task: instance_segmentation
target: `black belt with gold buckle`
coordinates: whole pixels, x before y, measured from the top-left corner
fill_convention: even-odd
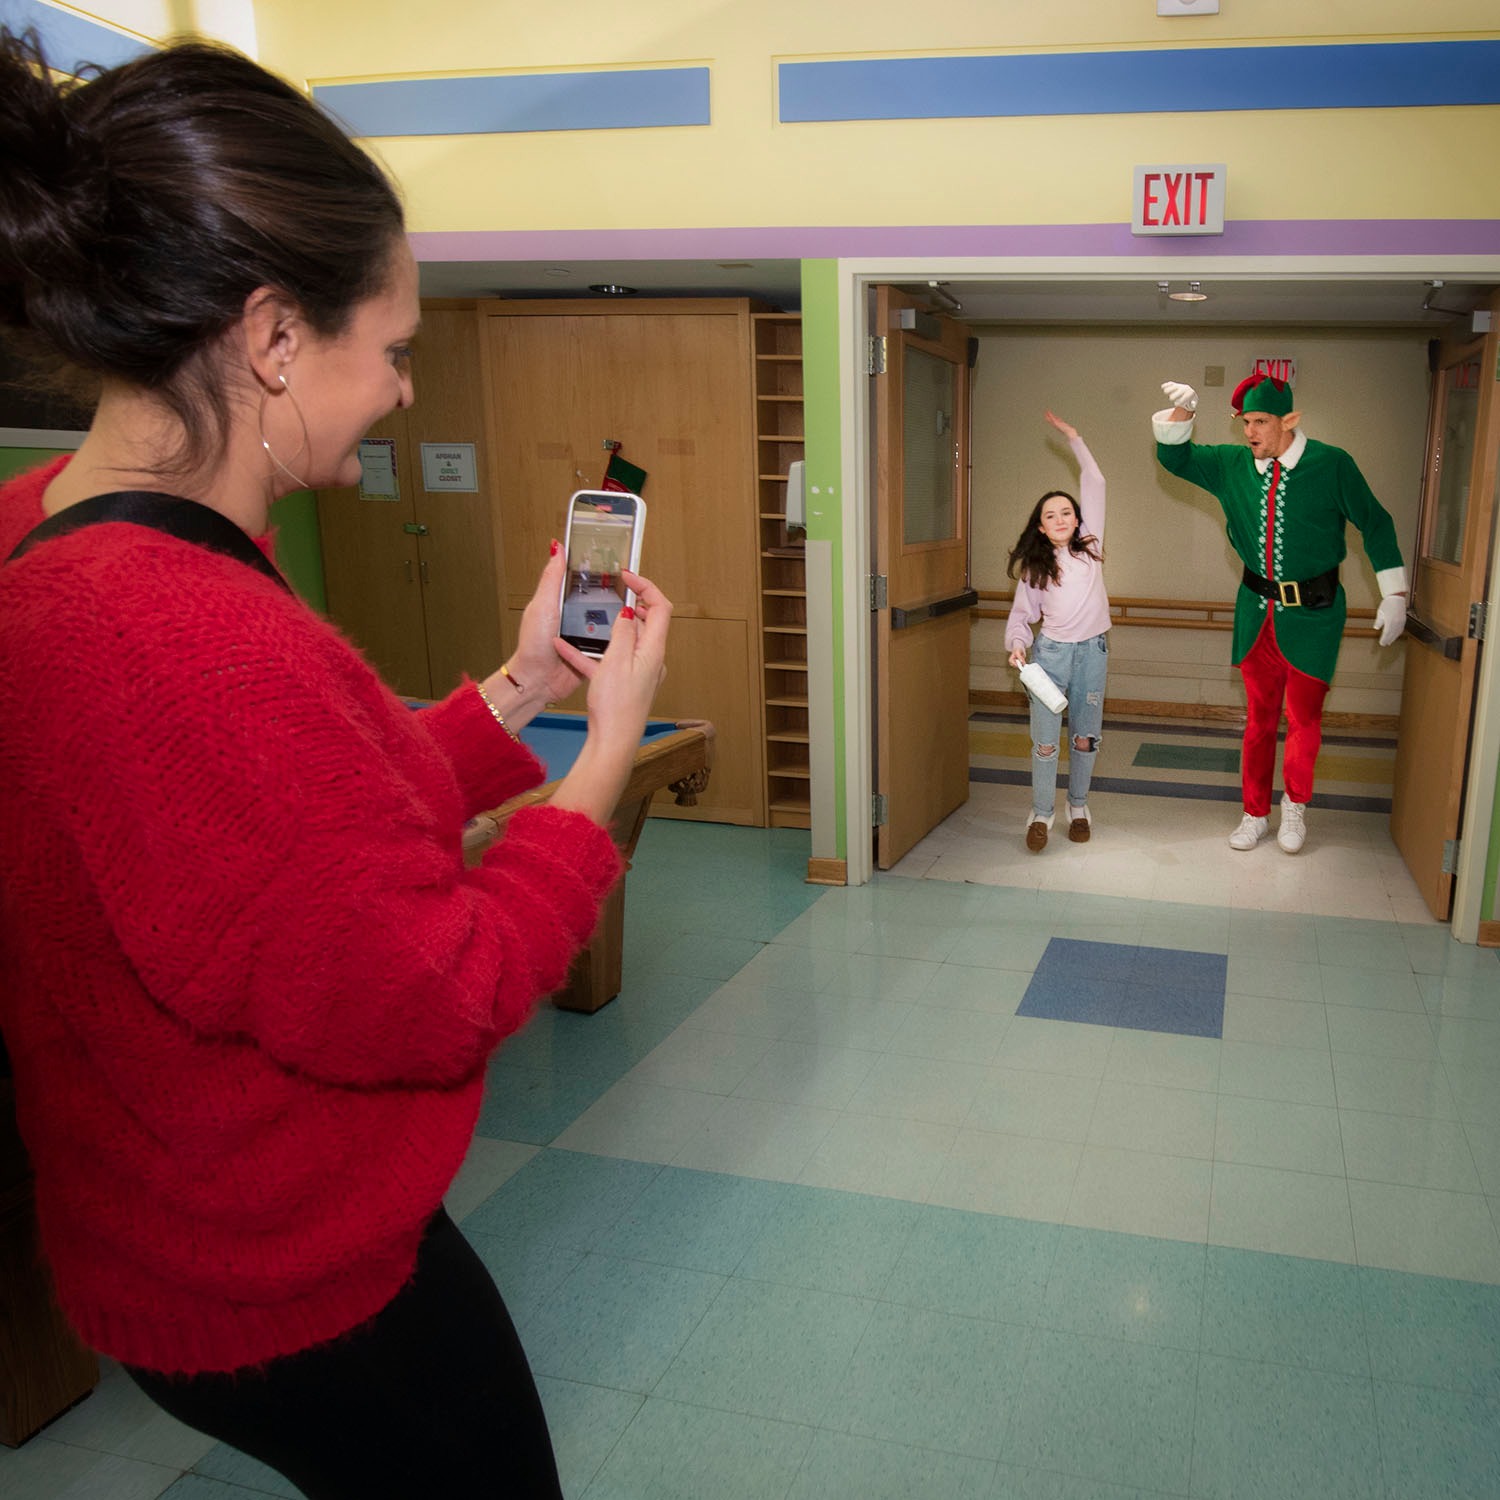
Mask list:
[[[1338,568],[1334,567],[1320,574],[1299,581],[1269,580],[1245,566],[1242,577],[1243,586],[1262,597],[1276,601],[1288,607],[1299,607],[1316,610],[1330,607],[1336,598],[1339,582]]]

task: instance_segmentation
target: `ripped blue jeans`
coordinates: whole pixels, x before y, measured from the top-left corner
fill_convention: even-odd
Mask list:
[[[1068,802],[1078,808],[1086,803],[1101,734],[1108,660],[1108,636],[1106,632],[1080,642],[1059,642],[1039,632],[1034,643],[1033,658],[1066,694],[1070,736]],[[1054,813],[1062,715],[1051,712],[1029,695],[1032,747],[1033,816],[1045,819]]]

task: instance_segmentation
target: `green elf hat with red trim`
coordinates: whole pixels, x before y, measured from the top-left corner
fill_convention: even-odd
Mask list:
[[[1235,389],[1231,397],[1231,413],[1238,418],[1247,412],[1262,412],[1281,417],[1288,415],[1293,409],[1292,389],[1287,382],[1263,373],[1255,373],[1243,380]]]

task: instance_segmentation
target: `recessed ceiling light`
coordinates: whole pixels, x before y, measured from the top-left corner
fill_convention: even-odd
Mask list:
[[[753,263],[747,262],[728,262],[726,263],[717,263],[719,269],[749,269],[753,268]]]
[[[1174,300],[1182,302],[1199,302],[1208,300],[1208,295],[1201,290],[1199,281],[1190,281],[1188,289],[1168,293],[1169,300]]]
[[[563,266],[553,266],[545,269],[543,275],[548,278],[559,279],[570,277],[572,273],[571,268]]]
[[[637,288],[611,282],[611,283],[590,284],[589,290],[600,294],[612,296],[626,296],[636,294]]]

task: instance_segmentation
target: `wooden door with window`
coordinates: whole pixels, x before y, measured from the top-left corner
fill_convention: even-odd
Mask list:
[[[937,315],[894,287],[876,287],[875,341],[884,358],[875,375],[876,507],[873,542],[876,582],[874,641],[875,793],[883,799],[884,819],[876,828],[876,864],[888,870],[939,822],[967,800],[969,780],[968,721],[970,607],[978,598],[969,585],[969,329],[952,318]]]
[[[1490,570],[1500,425],[1500,295],[1490,298],[1491,328],[1487,334],[1451,333],[1440,342],[1434,373],[1416,557],[1411,580],[1404,679],[1391,820],[1392,834],[1434,917],[1446,921],[1451,913],[1457,844],[1462,835],[1463,802],[1481,641],[1470,631],[1474,610],[1485,601]]]

